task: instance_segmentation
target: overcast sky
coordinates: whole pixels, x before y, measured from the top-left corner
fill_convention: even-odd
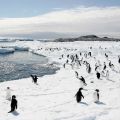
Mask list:
[[[33,34],[41,32],[55,32],[59,33],[86,34],[111,35],[110,36],[116,37],[120,36],[120,0],[0,0],[0,35],[3,36],[7,35],[7,34],[11,35],[16,34]]]

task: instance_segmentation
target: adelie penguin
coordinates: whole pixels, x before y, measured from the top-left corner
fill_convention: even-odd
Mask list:
[[[120,54],[118,57],[118,62],[120,65]]]
[[[99,89],[96,89],[93,94],[93,98],[95,103],[98,103],[99,101]]]
[[[100,79],[100,73],[98,72],[96,73],[97,79]]]
[[[7,100],[11,101],[11,91],[10,87],[7,87],[6,92],[6,100]]]
[[[17,109],[17,103],[16,96],[14,95],[12,96],[11,105],[11,110],[7,113],[10,113],[16,110],[14,109]]]
[[[31,75],[32,79],[35,84],[37,84],[37,79],[39,78],[35,75]]]
[[[84,85],[87,86],[87,83],[86,83],[84,78],[82,76],[79,78],[81,85],[82,88]]]
[[[82,89],[83,91],[83,88],[79,88],[79,89],[75,96],[76,96],[76,99],[77,103],[81,102],[81,99],[85,97],[83,95],[81,91]]]
[[[104,64],[103,70],[106,70],[106,66],[107,68],[105,61]]]
[[[77,71],[75,71],[75,75],[77,79],[79,75]]]

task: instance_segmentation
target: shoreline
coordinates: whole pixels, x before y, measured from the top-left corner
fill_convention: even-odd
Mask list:
[[[41,63],[40,67],[41,66],[43,68],[48,69],[48,71],[49,71],[50,68],[52,71],[53,72],[49,72],[47,74],[47,69],[46,72],[44,75],[41,73],[42,74],[37,74],[38,77],[44,77],[42,76],[46,75],[56,74],[56,71],[60,70],[60,68],[57,64],[56,66],[56,62],[55,64],[54,61],[50,61],[50,60],[51,59],[46,56],[42,54],[36,53],[35,51],[29,50],[30,51],[26,51],[24,52],[29,52],[33,54],[34,55],[38,56],[42,56],[46,58],[47,59],[47,63]],[[26,79],[30,77],[23,77],[21,78],[15,79],[5,80],[1,80],[0,82],[3,82],[17,80]],[[21,52],[21,53],[25,51],[14,51],[17,52]],[[6,53],[7,55],[9,54],[7,53]],[[13,53],[8,53],[11,54]],[[16,54],[17,54],[17,53],[16,52]],[[1,55],[1,57],[2,57],[2,56]],[[54,70],[53,71],[53,69],[54,69]]]

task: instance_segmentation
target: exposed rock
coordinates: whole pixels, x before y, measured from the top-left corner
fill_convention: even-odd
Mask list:
[[[102,38],[95,35],[85,35],[87,36],[83,36],[76,38],[60,38],[53,41],[56,42],[68,42],[81,41],[120,41],[120,39],[111,38],[105,37]]]

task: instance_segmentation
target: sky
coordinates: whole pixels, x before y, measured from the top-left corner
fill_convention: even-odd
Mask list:
[[[120,19],[120,0],[0,0],[0,36],[25,36],[23,35],[38,36],[38,37],[43,33],[49,35],[48,33],[57,33],[58,36],[62,33],[70,35],[70,34],[75,35],[89,34],[108,35],[115,37],[119,37],[120,33],[120,27],[119,23]]]

